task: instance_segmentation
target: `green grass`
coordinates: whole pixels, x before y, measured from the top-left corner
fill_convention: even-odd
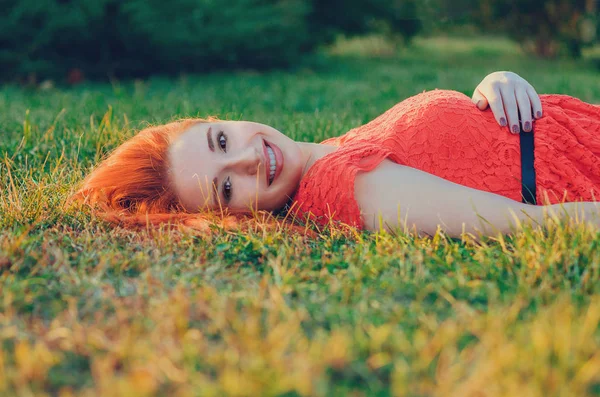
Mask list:
[[[466,41],[438,38],[417,40],[412,48],[397,50],[376,37],[342,42],[291,72],[254,73],[249,71],[107,84],[89,83],[72,88],[38,89],[3,85],[0,95],[0,395],[165,396],[228,395],[317,396],[344,395],[475,396],[600,396],[600,240],[597,228],[582,223],[550,224],[544,229],[527,229],[506,237],[481,242],[450,240],[439,234],[432,238],[380,233],[348,236],[332,229],[311,240],[280,232],[217,233],[210,238],[177,232],[136,233],[107,226],[83,209],[63,209],[65,199],[94,163],[148,123],[160,123],[182,117],[216,115],[223,118],[252,120],[270,124],[298,140],[318,141],[342,133],[369,120],[408,96],[433,88],[452,88],[468,94],[489,71],[512,70],[527,78],[541,92],[567,93],[591,102],[600,102],[600,85],[593,61],[545,61],[526,58],[508,41],[486,38]]]

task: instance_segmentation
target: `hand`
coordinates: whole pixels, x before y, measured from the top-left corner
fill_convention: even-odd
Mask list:
[[[531,132],[533,127],[532,112],[536,120],[542,117],[542,107],[539,95],[531,85],[524,79],[515,73],[502,71],[492,73],[485,77],[475,90],[472,97],[472,102],[475,103],[480,110],[484,110],[490,107],[498,123],[503,127],[508,125],[511,132],[515,134],[519,133],[521,129],[526,132]],[[521,126],[519,122],[519,113],[520,113]]]

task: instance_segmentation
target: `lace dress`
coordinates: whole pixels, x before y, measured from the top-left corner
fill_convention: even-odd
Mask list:
[[[398,104],[367,124],[351,130],[342,136],[326,140],[321,143],[339,146],[336,151],[316,161],[302,179],[292,206],[323,224],[333,220],[363,228],[360,210],[354,196],[354,181],[357,173],[372,170],[385,158],[400,164],[412,167],[465,186],[498,194],[521,202],[521,168],[519,136],[511,134],[506,127],[499,127],[490,109],[480,112],[466,95],[455,91],[435,90],[416,95]],[[592,105],[566,95],[541,95],[544,117],[534,122],[535,166],[537,187],[536,196],[538,204],[577,201],[593,201],[600,196],[600,106]]]

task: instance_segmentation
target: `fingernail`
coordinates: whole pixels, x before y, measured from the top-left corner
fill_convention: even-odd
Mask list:
[[[503,117],[501,117],[500,121],[500,125],[503,127],[507,125],[506,119]]]
[[[542,117],[542,113],[541,111],[537,111],[536,114],[536,118],[538,118],[538,119]]]
[[[513,134],[518,134],[520,130],[518,124],[517,126],[516,124],[512,126],[512,130]]]
[[[478,107],[478,109],[481,102],[481,100],[478,100],[476,104],[476,107]]]
[[[529,122],[525,122],[523,127],[524,131],[529,132],[531,131],[531,123]]]

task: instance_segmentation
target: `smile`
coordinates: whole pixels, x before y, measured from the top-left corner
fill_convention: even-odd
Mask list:
[[[269,184],[271,184],[273,180],[275,175],[276,165],[276,160],[275,155],[271,147],[267,146],[266,148],[268,153],[270,166],[269,167],[269,173],[268,178]]]
[[[284,161],[283,160],[283,154],[278,146],[263,139],[264,144],[265,160],[265,168],[267,181],[267,185],[270,186],[280,174],[282,170]]]

